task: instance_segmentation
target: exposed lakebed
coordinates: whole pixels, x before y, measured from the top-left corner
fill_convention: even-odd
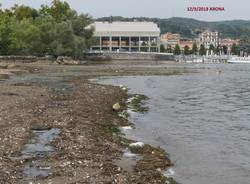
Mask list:
[[[32,130],[32,137],[27,144],[25,144],[23,149],[20,154],[11,157],[12,160],[26,160],[28,161],[24,163],[22,176],[23,174],[24,181],[32,181],[39,178],[44,178],[49,176],[52,175],[51,167],[45,164],[43,160],[41,159],[44,157],[50,156],[51,154],[55,153],[55,151],[52,145],[50,145],[51,141],[52,141],[58,137],[61,131],[60,129],[56,128],[53,128],[49,129],[36,129]]]

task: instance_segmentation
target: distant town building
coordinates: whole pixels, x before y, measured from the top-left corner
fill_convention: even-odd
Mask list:
[[[156,23],[150,22],[96,22],[89,26],[94,28],[94,36],[96,40],[95,44],[91,48],[92,51],[97,51],[118,52],[160,52],[160,30]]]
[[[179,45],[180,38],[180,34],[172,33],[168,32],[166,33],[161,35],[161,44],[164,45],[165,49],[166,49],[170,47],[172,48],[170,49],[174,49],[175,45],[179,44],[177,45]]]
[[[190,50],[192,49],[193,45],[195,42],[193,40],[185,39],[180,39],[179,44],[181,50],[184,50],[185,46],[188,46]]]
[[[239,39],[233,40],[235,39],[225,38],[227,39],[222,39],[220,43],[221,48],[222,47],[225,46],[229,49],[227,50],[231,50],[233,45],[235,44],[238,45],[240,40]]]
[[[210,31],[206,30],[208,31],[205,31],[199,34],[199,47],[202,43],[206,49],[209,49],[210,45],[213,45],[216,49],[217,45],[218,47],[220,43],[219,37],[219,33],[218,32],[214,32]]]

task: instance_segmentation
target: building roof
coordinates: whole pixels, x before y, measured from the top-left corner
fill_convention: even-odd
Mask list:
[[[95,30],[94,35],[97,36],[159,36],[160,32],[160,30],[156,23],[150,22],[104,22],[96,22],[91,25]]]

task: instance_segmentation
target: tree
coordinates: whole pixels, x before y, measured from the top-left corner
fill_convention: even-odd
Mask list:
[[[238,44],[237,46],[235,42],[232,46],[231,51],[232,54],[235,55],[239,55],[239,49]]]
[[[2,14],[0,16],[0,55],[8,55],[9,53],[11,42],[11,37],[13,30],[11,26],[13,19],[9,17]]]
[[[38,17],[38,13],[37,10],[34,9],[27,6],[22,5],[22,6],[15,5],[12,9],[13,13],[13,14],[18,21],[20,21],[24,19],[30,19],[28,18],[36,19],[34,18]]]
[[[52,3],[52,5],[50,7],[46,5],[42,5],[41,7],[40,14],[42,14],[44,16],[48,16],[48,15],[53,17],[58,23],[63,22],[61,21],[71,20],[77,16],[77,15],[76,11],[72,10],[67,2],[63,2],[59,0],[53,0]]]
[[[196,55],[198,52],[198,48],[196,43],[193,43],[193,44],[192,48],[191,53]]]
[[[189,47],[186,45],[184,48],[184,55],[189,55],[190,53]]]
[[[171,45],[168,45],[166,50],[168,54],[169,53],[172,53],[172,49]]]
[[[10,38],[11,40],[11,42],[9,50],[10,54],[23,55],[29,55],[32,53],[34,56],[40,48],[40,31],[38,27],[34,25],[33,25],[31,21],[27,19],[25,19],[20,22],[13,22],[12,27],[13,32]]]
[[[166,50],[164,45],[162,43],[160,46],[160,52],[165,52]]]
[[[218,45],[215,49],[215,53],[218,55],[222,54],[221,53],[221,47],[219,46]]]
[[[176,55],[180,55],[181,53],[180,47],[177,43],[175,46],[174,53]]]
[[[206,49],[204,45],[202,43],[200,46],[199,54],[203,56],[204,55],[206,55]]]
[[[83,54],[90,46],[94,39],[92,29],[84,29],[92,22],[92,18],[86,14],[82,14],[78,15],[77,12],[71,9],[68,3],[57,0],[53,0],[52,5],[50,6],[43,6],[38,10],[23,5],[21,6],[15,5],[13,8],[2,10],[0,6],[0,55],[36,55],[38,56],[51,55],[57,56],[62,55],[78,58],[82,58]]]
[[[223,53],[226,54],[228,53],[228,48],[225,44],[222,48],[223,49]]]
[[[214,45],[212,44],[210,44],[209,49],[210,54],[214,53],[215,49]]]
[[[250,36],[245,36],[241,38],[238,46],[239,51],[241,51],[245,52],[250,53]]]

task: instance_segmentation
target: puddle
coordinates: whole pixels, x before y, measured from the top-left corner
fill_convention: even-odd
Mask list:
[[[54,150],[52,146],[50,145],[48,145],[51,141],[58,137],[60,132],[60,129],[54,128],[47,130],[33,130],[34,137],[31,139],[30,143],[26,144],[23,151],[21,152],[23,157],[28,158],[40,156],[46,156],[54,152]]]
[[[61,131],[61,130],[57,128],[53,128],[51,129],[46,129],[32,130],[33,135],[34,135],[30,141],[25,145],[23,150],[22,150],[20,155],[18,156],[11,157],[12,160],[35,159],[32,161],[30,161],[25,164],[23,168],[23,172],[24,180],[27,181],[33,180],[37,178],[44,178],[49,176],[53,174],[52,173],[50,166],[44,165],[44,163],[40,160],[36,160],[39,158],[43,157],[48,156],[55,152],[53,146],[49,145],[49,143],[58,137]]]
[[[46,165],[43,165],[41,161],[34,161],[30,162],[26,164],[25,165],[23,170],[23,174],[25,178],[25,180],[31,180],[39,178],[45,178],[53,174],[52,173],[52,172],[50,167]]]
[[[123,152],[123,154],[121,158],[115,161],[115,164],[120,167],[125,171],[129,173],[132,173],[136,164],[138,160],[142,159],[142,156],[140,156],[131,152],[129,149],[125,149]]]
[[[68,82],[68,77],[64,76],[60,76],[60,74],[59,73],[55,73],[52,75],[48,74],[44,74],[42,75],[39,73],[32,73],[32,74],[21,76],[12,76],[11,78],[8,82],[13,85],[22,83],[25,84],[32,84],[46,86],[57,92],[60,92],[64,94],[70,94],[74,88],[75,87],[73,83],[69,81]]]

